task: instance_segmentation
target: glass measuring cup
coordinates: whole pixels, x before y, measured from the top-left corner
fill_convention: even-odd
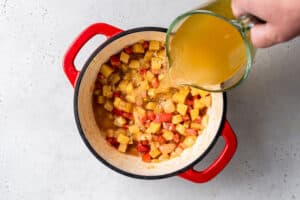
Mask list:
[[[221,20],[227,23],[239,32],[239,36],[242,38],[243,44],[245,48],[246,53],[246,61],[244,65],[240,67],[234,74],[227,79],[217,84],[202,84],[190,82],[190,80],[185,80],[186,78],[178,84],[182,85],[186,85],[209,91],[214,92],[222,92],[233,88],[238,85],[248,77],[253,61],[255,53],[255,50],[252,45],[250,41],[250,36],[249,31],[256,23],[260,23],[259,19],[255,17],[250,15],[246,15],[241,17],[237,19],[230,20],[223,16],[211,11],[205,10],[194,10],[183,14],[177,17],[171,24],[168,29],[166,37],[166,46],[167,56],[169,60],[169,67],[172,67],[173,61],[170,54],[171,50],[171,43],[173,38],[177,31],[181,26],[189,17],[193,15],[197,15],[210,16],[219,20]],[[175,77],[170,77],[173,81]]]

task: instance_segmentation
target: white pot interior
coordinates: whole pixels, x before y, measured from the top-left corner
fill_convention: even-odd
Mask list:
[[[121,153],[112,147],[107,143],[96,122],[94,115],[92,103],[93,97],[94,84],[101,65],[108,60],[110,56],[120,51],[125,47],[141,40],[154,40],[165,41],[165,33],[157,31],[141,31],[125,35],[115,40],[99,51],[89,64],[85,72],[82,77],[79,88],[78,95],[78,116],[83,133],[90,145],[99,156],[115,167],[128,173],[143,176],[159,176],[175,172],[187,166],[201,156],[208,148],[216,136],[222,120],[224,106],[223,95],[222,93],[212,93],[212,106],[208,109],[209,121],[208,126],[203,133],[198,138],[195,144],[192,148],[187,149],[182,153],[180,157],[158,163],[145,163],[138,157]]]

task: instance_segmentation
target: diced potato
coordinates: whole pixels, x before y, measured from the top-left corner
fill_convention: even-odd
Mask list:
[[[181,115],[176,115],[172,117],[172,123],[174,124],[178,124],[183,121],[183,119]]]
[[[192,121],[196,119],[199,115],[199,109],[195,108],[196,109],[192,109],[190,112],[190,116]]]
[[[118,97],[116,97],[113,104],[114,106],[115,107],[120,110],[130,113],[132,112],[132,104],[129,103],[124,101]]]
[[[188,136],[184,139],[183,143],[185,146],[186,147],[190,147],[194,144],[196,140],[196,136]]]
[[[134,69],[139,69],[140,67],[140,62],[137,60],[131,60],[129,64],[129,68]]]
[[[185,123],[183,124],[185,128],[189,128],[190,126],[190,122],[189,121],[185,121],[187,122],[183,122]]]
[[[200,99],[196,99],[195,101],[194,99],[194,108],[196,109],[200,109],[200,110],[204,108],[205,108],[205,106],[204,102]]]
[[[167,154],[163,154],[159,156],[158,160],[160,161],[164,161],[169,159],[169,155]]]
[[[154,79],[154,75],[149,71],[147,71],[145,77],[146,80],[150,82]]]
[[[121,128],[117,129],[114,133],[114,137],[118,138],[119,136],[119,135],[123,134],[121,135],[126,135],[126,130],[122,129],[124,128]]]
[[[202,125],[205,127],[207,127],[209,118],[208,119],[208,115],[204,115],[206,116],[203,116],[202,121]]]
[[[177,146],[173,143],[167,143],[169,144],[164,144],[159,146],[159,149],[162,154],[168,154],[172,152],[176,147]]]
[[[111,112],[113,109],[113,103],[110,101],[106,101],[105,105],[104,103],[104,107],[107,111]]]
[[[144,49],[142,45],[143,44],[137,43],[132,46],[132,51],[135,53],[144,53]]]
[[[212,100],[211,96],[206,96],[204,97],[203,97],[200,99],[201,103],[202,101],[204,105],[208,107],[210,107],[212,102]]]
[[[160,42],[155,40],[151,41],[149,43],[149,50],[151,50],[156,51],[160,49]]]
[[[165,50],[161,50],[157,52],[157,56],[163,59],[167,58],[166,57],[166,51]]]
[[[163,102],[161,102],[161,104],[163,108],[166,113],[170,113],[175,112],[175,108],[176,109],[174,104],[172,100],[170,99],[167,100]]]
[[[127,149],[127,144],[120,144],[118,148],[118,149],[120,152],[125,153]]]
[[[176,131],[180,133],[180,134],[185,136],[186,134],[186,127],[185,129],[184,125],[180,124],[177,124],[176,127]]]
[[[136,101],[135,96],[133,95],[128,95],[124,98],[126,98],[126,100],[132,103],[135,103]]]
[[[144,61],[146,61],[146,62],[151,60],[152,57],[154,52],[152,51],[147,51],[144,57]]]
[[[114,99],[113,106],[117,108],[118,108],[120,104],[121,100],[122,102],[121,98],[117,97]]]
[[[130,140],[129,137],[123,134],[119,134],[118,138],[117,136],[117,141],[121,144],[128,144]]]
[[[116,117],[114,121],[114,125],[119,127],[123,127],[123,124],[124,126],[127,122],[126,119],[121,116],[117,116],[119,117]]]
[[[204,129],[204,126],[202,124],[198,123],[191,123],[190,127],[196,130],[200,130]]]
[[[178,103],[177,105],[177,109],[176,107],[177,112],[181,114],[181,115],[185,115],[187,111],[188,107],[188,106],[182,103]]]
[[[102,89],[103,91],[103,96],[109,98],[111,98],[113,94],[111,86],[107,85],[104,85]]]
[[[100,104],[104,104],[105,102],[105,97],[103,96],[98,96],[97,99],[97,103]]]
[[[168,141],[172,140],[174,135],[172,131],[164,130],[163,133],[163,135],[162,135],[164,138],[165,139]]]
[[[162,69],[161,68],[162,62],[162,59],[157,57],[153,57],[151,60],[151,69],[156,70]]]
[[[133,92],[133,84],[132,83],[128,83],[126,87],[126,94],[129,94]]]
[[[126,93],[126,90],[128,82],[127,80],[123,80],[119,83],[118,88],[121,92]]]
[[[185,100],[189,92],[189,90],[185,88],[181,88],[181,89],[180,91],[175,93],[172,97],[173,101],[175,101],[175,102],[184,104],[185,102]]]
[[[127,64],[129,60],[130,56],[130,55],[124,52],[122,52],[120,56],[120,59],[123,63]]]
[[[159,131],[161,127],[161,123],[151,122],[149,127],[150,128],[146,129],[146,133],[151,134],[155,134]]]
[[[138,126],[136,125],[132,125],[128,127],[128,131],[132,134],[136,134],[140,132],[140,130]]]
[[[120,80],[121,79],[119,74],[115,73],[113,74],[112,74],[110,78],[110,82],[111,84],[115,84],[119,82]]]
[[[100,69],[100,73],[105,77],[107,78],[112,74],[114,70],[108,65],[107,64],[103,64]]]
[[[152,147],[149,153],[149,155],[153,158],[159,157],[158,156],[162,153],[157,149],[159,148],[153,148],[152,150]]]
[[[157,107],[157,103],[155,102],[148,102],[145,107],[145,108],[149,110],[153,110]]]

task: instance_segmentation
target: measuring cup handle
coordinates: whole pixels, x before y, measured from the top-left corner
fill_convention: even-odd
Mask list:
[[[74,61],[78,53],[83,46],[93,37],[98,34],[106,36],[107,39],[123,31],[123,30],[120,29],[108,24],[104,23],[95,23],[85,29],[74,41],[69,48],[65,54],[65,56],[63,62],[63,67],[64,71],[72,86],[74,86],[77,78],[80,72],[76,68],[74,64]]]

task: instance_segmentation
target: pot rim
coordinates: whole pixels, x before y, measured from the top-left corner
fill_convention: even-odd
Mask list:
[[[216,143],[223,129],[225,122],[226,118],[227,106],[227,100],[226,93],[222,93],[223,99],[223,104],[224,104],[222,112],[222,117],[217,133],[206,150],[195,160],[184,167],[176,171],[169,173],[161,175],[150,176],[134,174],[134,173],[127,172],[111,164],[104,159],[99,155],[97,153],[90,144],[88,140],[85,135],[80,122],[78,108],[78,98],[79,90],[83,76],[93,58],[103,49],[112,42],[126,35],[138,32],[154,31],[158,32],[162,32],[166,33],[168,29],[159,27],[137,27],[139,28],[134,28],[126,30],[120,33],[115,35],[108,39],[99,46],[90,56],[85,63],[76,81],[74,94],[73,101],[74,114],[77,128],[82,139],[85,144],[91,153],[100,161],[105,165],[111,169],[119,173],[129,177],[134,178],[148,180],[167,178],[180,174],[192,168],[197,164],[210,152],[212,148]]]

